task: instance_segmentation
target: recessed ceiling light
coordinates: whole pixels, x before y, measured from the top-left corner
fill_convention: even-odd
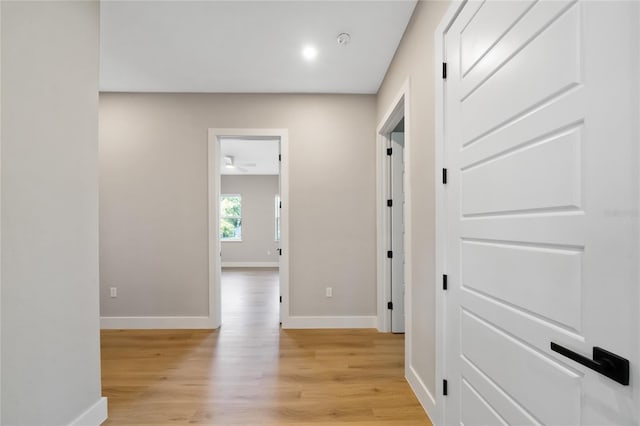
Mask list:
[[[314,46],[308,45],[303,48],[302,53],[303,57],[307,60],[309,61],[313,61],[317,56],[318,55],[318,51]]]

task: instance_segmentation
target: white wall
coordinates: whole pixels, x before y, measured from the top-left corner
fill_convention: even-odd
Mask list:
[[[99,412],[94,423],[106,413],[105,401],[101,399],[98,297],[98,185],[97,178],[99,4],[91,1],[21,2],[1,1],[2,107],[1,222],[2,314],[2,425],[65,425]]]
[[[275,198],[279,190],[279,177],[275,175],[221,175],[221,194],[240,194],[242,198],[242,241],[222,241],[222,266],[230,266],[246,264],[272,264],[277,266],[278,258],[277,248],[279,244],[275,239]]]
[[[412,317],[407,319],[411,324],[410,347],[412,352],[409,357],[411,364],[407,367],[417,375],[415,383],[423,382],[426,387],[426,391],[435,397],[436,393],[435,366],[436,353],[435,340],[435,295],[439,288],[436,284],[434,267],[435,241],[434,143],[435,139],[434,48],[434,36],[436,28],[449,5],[449,1],[419,1],[378,94],[377,111],[378,123],[382,120],[385,114],[393,105],[394,98],[406,80],[410,79],[410,116],[407,121],[412,142],[412,153],[409,159],[411,172],[411,198],[412,233],[411,237],[412,268],[410,272],[412,285],[411,311]]]
[[[195,316],[208,314],[208,254],[207,129],[212,128],[267,128],[288,129],[290,177],[290,314],[296,316],[373,316],[376,312],[375,144],[376,98],[371,95],[210,94],[147,94],[103,93],[100,98],[100,236],[101,310],[104,317],[133,316]],[[110,286],[118,286],[118,298],[109,298]],[[324,298],[325,286],[333,286],[333,298]]]

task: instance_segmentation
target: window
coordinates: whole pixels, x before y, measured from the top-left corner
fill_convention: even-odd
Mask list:
[[[227,195],[223,194],[220,198],[220,241],[242,241],[242,227],[241,204],[241,195]]]
[[[275,241],[279,241],[280,239],[280,213],[281,209],[280,202],[280,196],[276,194],[275,199]]]

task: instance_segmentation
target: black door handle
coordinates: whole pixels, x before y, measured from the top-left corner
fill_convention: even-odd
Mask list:
[[[569,349],[555,343],[551,341],[551,350],[567,357],[623,385],[629,385],[629,361],[626,359],[599,347],[594,347],[593,350],[592,360]]]

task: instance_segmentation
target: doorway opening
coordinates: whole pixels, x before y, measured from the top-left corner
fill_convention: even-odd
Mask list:
[[[404,210],[405,206],[404,187],[404,116],[399,123],[389,135],[389,146],[390,152],[387,156],[389,184],[387,205],[390,209],[389,213],[388,234],[391,249],[389,281],[389,290],[391,302],[390,308],[391,320],[391,333],[404,333],[405,329],[404,307],[405,287],[405,277],[404,268],[405,264],[404,241],[405,236],[404,221]]]
[[[270,327],[276,327],[288,318],[288,196],[286,157],[287,130],[259,129],[209,129],[209,263],[210,315],[217,328],[223,323],[245,326],[253,324]]]
[[[410,200],[408,183],[409,169],[406,160],[409,146],[407,102],[408,96],[408,81],[402,89],[378,128],[378,281],[378,329],[383,332],[408,333],[410,323],[404,319],[409,318],[410,307],[404,301],[409,300],[410,286],[407,272],[410,266],[409,240],[410,236],[409,205]],[[406,337],[405,350],[410,342]]]

